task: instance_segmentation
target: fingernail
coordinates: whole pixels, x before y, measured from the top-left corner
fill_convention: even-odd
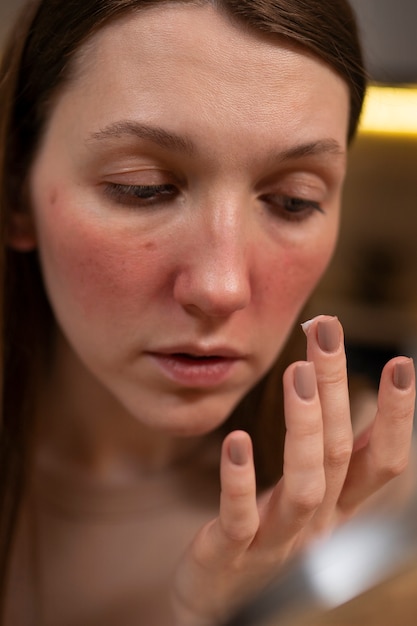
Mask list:
[[[231,439],[229,446],[229,457],[233,464],[238,465],[244,465],[247,461],[249,457],[249,452],[248,447],[246,441]]]
[[[314,398],[316,391],[316,380],[314,364],[311,362],[305,362],[297,365],[294,372],[294,386],[297,394],[301,399],[308,400]]]
[[[331,353],[336,352],[340,344],[340,326],[337,317],[333,317],[325,320],[320,320],[317,324],[317,338],[319,346],[324,352]]]
[[[393,382],[396,388],[403,390],[407,389],[411,386],[414,375],[414,365],[412,359],[407,360],[396,363],[394,368],[393,375]]]

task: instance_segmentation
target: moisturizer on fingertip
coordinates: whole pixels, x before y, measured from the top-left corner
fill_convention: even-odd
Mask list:
[[[329,317],[322,314],[320,314],[302,323],[301,324],[302,329],[307,336],[309,329],[317,319],[324,317]],[[330,316],[336,319],[337,319],[337,316]]]
[[[302,323],[301,324],[302,330],[303,330],[306,335],[310,327],[317,318],[318,317],[314,317]]]

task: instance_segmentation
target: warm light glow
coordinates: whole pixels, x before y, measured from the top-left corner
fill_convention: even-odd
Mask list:
[[[360,125],[360,132],[368,133],[391,134],[417,136],[417,87],[387,87],[371,86],[368,90]]]

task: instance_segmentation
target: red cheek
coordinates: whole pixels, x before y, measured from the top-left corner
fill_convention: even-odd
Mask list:
[[[108,223],[97,224],[97,221],[74,219],[71,206],[62,201],[56,192],[51,192],[49,196],[50,202],[50,211],[41,229],[43,238],[42,251],[44,274],[51,300],[62,313],[72,310],[74,305],[88,321],[94,321],[98,314],[111,316],[122,308],[127,309],[136,307],[143,296],[155,288],[157,280],[162,280],[161,274],[155,275],[160,253],[158,242],[148,239],[142,240],[140,236],[133,237],[131,232],[125,228],[113,227]],[[52,214],[52,202],[56,203]],[[51,215],[56,216],[52,221]]]
[[[318,244],[315,250],[289,250],[282,252],[277,260],[276,264],[270,263],[270,267],[264,284],[264,301],[267,301],[273,315],[293,314],[295,309],[300,308],[317,285],[327,267],[334,247],[330,245],[323,247]]]
[[[134,251],[126,249],[126,245],[121,245],[117,242],[108,241],[104,242],[102,236],[94,237],[90,235],[88,239],[84,238],[80,246],[71,248],[66,256],[66,263],[68,274],[68,279],[71,284],[71,293],[88,317],[93,317],[96,311],[100,309],[101,316],[105,310],[111,315],[111,311],[119,311],[122,306],[127,314],[129,308],[137,306],[143,296],[149,289],[152,261],[154,246],[137,246]]]

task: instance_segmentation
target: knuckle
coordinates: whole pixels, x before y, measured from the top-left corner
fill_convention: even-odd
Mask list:
[[[337,469],[346,466],[350,461],[352,453],[352,448],[353,444],[351,440],[330,446],[326,449],[325,456],[325,461],[327,466],[332,469]]]
[[[228,484],[222,489],[222,493],[227,495],[230,500],[234,500],[238,502],[243,499],[251,497],[253,488],[253,485],[245,480],[238,481],[234,481]]]
[[[408,464],[408,460],[409,459],[406,458],[398,460],[397,461],[396,463],[392,463],[386,468],[385,473],[390,478],[394,478],[404,473],[407,468]]]
[[[322,436],[322,424],[321,420],[317,418],[318,419],[304,420],[296,424],[291,424],[286,430],[295,437],[302,438],[306,440],[310,438],[314,442],[314,438],[318,436]]]
[[[253,486],[244,481],[241,482],[226,486],[228,487],[222,490],[222,497],[227,498],[232,505],[239,506],[243,506],[247,502],[251,500],[254,495],[253,490]]]
[[[412,421],[413,418],[414,406],[408,406],[394,405],[389,412],[389,417],[391,424],[399,426],[406,424]]]
[[[409,461],[408,456],[401,456],[403,457],[389,459],[382,463],[382,462],[376,465],[376,472],[380,479],[382,483],[387,482],[399,476],[404,473],[408,466]]]
[[[252,541],[257,531],[258,525],[256,520],[231,520],[222,522],[222,530],[228,542],[237,545],[246,544]]]
[[[340,366],[334,369],[326,368],[318,371],[317,378],[319,384],[325,385],[331,388],[338,390],[342,387],[345,388],[347,379],[346,370],[346,364],[344,360],[340,365]]]
[[[291,503],[292,507],[298,518],[311,515],[322,503],[324,498],[325,490],[321,482],[314,485],[309,485],[309,487],[304,489],[300,489],[291,496]]]

